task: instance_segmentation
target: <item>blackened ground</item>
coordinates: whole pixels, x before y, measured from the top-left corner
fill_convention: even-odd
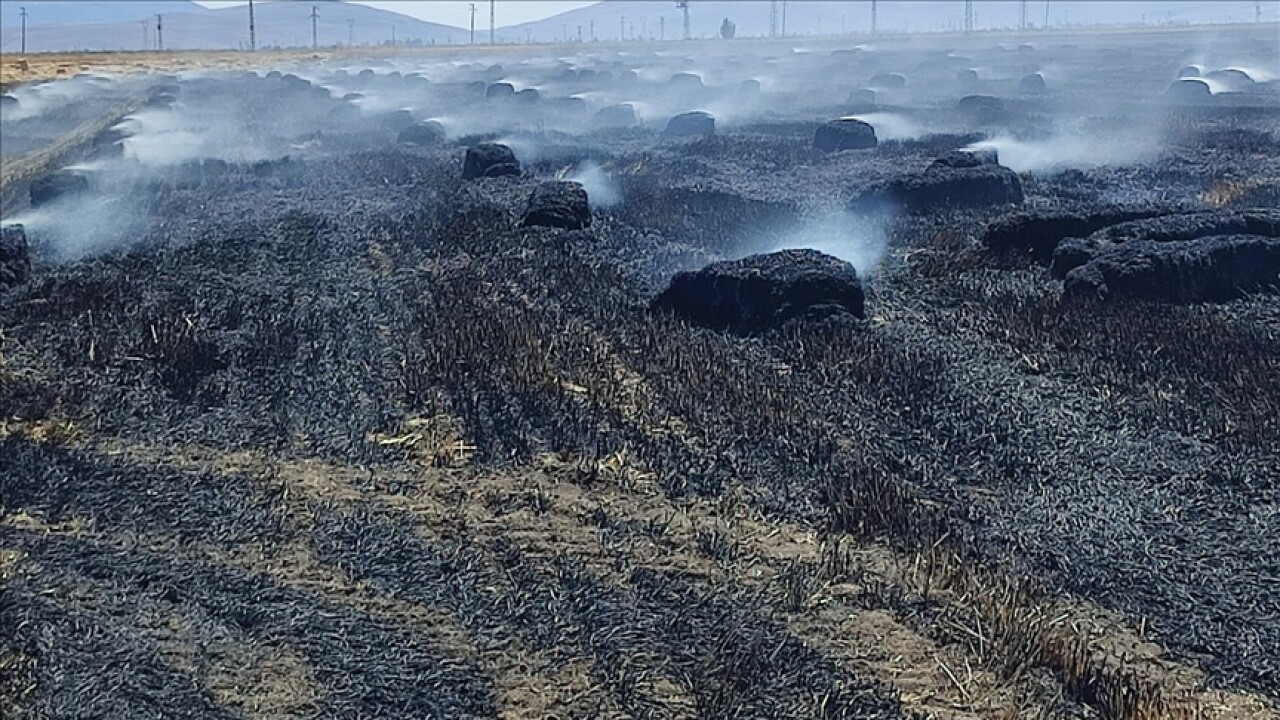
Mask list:
[[[3,496],[0,623],[1,709],[17,717],[544,717],[896,717],[918,711],[981,718],[1049,707],[1041,716],[1096,717],[1122,705],[1042,648],[989,619],[1017,615],[996,605],[985,616],[928,580],[920,593],[904,567],[828,557],[829,542],[856,541],[867,558],[949,550],[999,577],[1026,578],[1037,594],[1115,611],[1175,653],[1160,660],[1204,669],[1212,685],[1280,696],[1277,475],[1280,464],[1280,314],[1273,298],[1248,298],[1216,306],[1097,305],[1064,298],[1047,269],[1018,258],[992,258],[978,239],[1004,207],[925,211],[894,224],[885,261],[865,277],[867,321],[738,338],[647,313],[647,304],[676,272],[762,250],[848,203],[870,184],[924,169],[941,153],[973,142],[967,135],[884,142],[873,151],[830,155],[810,147],[819,120],[783,118],[696,139],[660,140],[661,126],[581,137],[540,134],[524,177],[461,179],[466,137],[437,148],[403,147],[372,116],[281,159],[185,178],[165,174],[107,192],[145,193],[147,218],[129,245],[91,259],[56,265],[33,231],[34,276],[0,303]],[[1182,117],[1176,144],[1147,165],[1023,176],[1027,206],[1138,201],[1238,206],[1275,192],[1274,145],[1229,129],[1248,116]],[[520,227],[520,217],[535,186],[589,159],[617,180],[621,204],[596,208],[589,231]],[[898,667],[925,672],[935,706]],[[975,689],[986,674],[997,691],[993,707]]]

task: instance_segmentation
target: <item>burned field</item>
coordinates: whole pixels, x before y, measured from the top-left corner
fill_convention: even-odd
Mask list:
[[[1280,100],[1274,78],[1225,68],[1276,67],[1274,38],[1237,29],[1124,36],[901,40],[870,47],[748,44],[443,59],[437,55],[235,74],[81,78],[14,90],[0,133],[23,172],[6,175],[0,253],[0,579],[0,709],[6,717],[846,718],[1272,718],[1280,695],[1280,303],[1279,299]],[[1177,84],[1194,61],[1207,95]]]

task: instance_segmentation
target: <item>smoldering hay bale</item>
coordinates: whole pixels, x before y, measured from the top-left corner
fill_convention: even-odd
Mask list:
[[[1213,236],[1246,235],[1275,238],[1280,237],[1280,210],[1268,209],[1237,211],[1212,210],[1163,214],[1155,217],[1141,218],[1109,225],[1083,237],[1069,237],[1060,242],[1053,251],[1051,270],[1056,277],[1064,278],[1073,270],[1126,245],[1137,243],[1162,243],[1185,242]]]
[[[417,123],[403,130],[398,137],[398,143],[420,146],[432,146],[441,144],[445,141],[446,135],[445,128],[437,121],[426,121]]]
[[[87,177],[82,173],[76,171],[64,169],[48,175],[33,182],[30,187],[30,201],[31,207],[36,208],[53,202],[63,197],[89,191],[89,185]]]
[[[1004,101],[996,97],[984,95],[970,95],[961,98],[958,102],[956,108],[958,112],[973,122],[984,123],[1002,122],[1007,116],[1006,107]]]
[[[892,73],[881,73],[872,77],[868,83],[868,86],[874,89],[900,89],[905,87],[907,83],[906,77],[900,74]]]
[[[1229,301],[1255,292],[1280,293],[1280,238],[1251,235],[1226,235],[1171,242],[1139,241],[1120,246],[1069,272],[1064,281],[1064,290],[1068,295],[1107,299],[1136,298],[1179,304]]]
[[[17,97],[8,94],[0,95],[0,109],[13,109],[18,107],[20,103]]]
[[[29,279],[31,269],[28,244],[23,225],[14,225],[0,228],[0,292],[4,291],[22,284]]]
[[[1015,252],[1024,253],[1039,262],[1048,263],[1058,245],[1066,238],[1085,236],[1109,226],[1133,220],[1152,217],[1161,214],[1162,210],[1150,207],[1104,207],[1099,208],[1076,210],[1066,209],[1017,212],[1000,218],[990,224],[983,233],[981,241],[988,249],[997,252]]]
[[[517,176],[521,173],[520,164],[513,151],[505,145],[497,143],[482,143],[468,149],[464,160],[463,179],[468,180],[484,177]]]
[[[953,168],[968,168],[986,165],[999,165],[999,160],[997,150],[990,148],[969,150],[960,149],[947,151],[931,162],[930,169],[938,167]]]
[[[1166,91],[1166,97],[1176,102],[1203,102],[1212,99],[1212,92],[1208,83],[1198,78],[1187,78],[1177,80],[1170,84]]]
[[[909,212],[923,212],[946,207],[975,207],[1021,203],[1023,199],[1021,182],[1017,174],[1005,167],[997,165],[981,165],[976,167],[960,168],[933,166],[924,171],[874,183],[865,189],[854,201],[853,210],[864,212],[881,212],[892,209],[899,209]]]
[[[383,129],[399,133],[412,126],[415,121],[412,112],[408,110],[396,110],[384,114],[381,119],[380,124]]]
[[[813,148],[829,152],[846,150],[875,148],[878,143],[874,128],[868,123],[852,118],[841,118],[841,119],[825,123],[817,128],[813,142]]]
[[[845,104],[853,108],[873,108],[876,104],[876,91],[869,89],[864,88],[851,90],[846,98]]]
[[[1037,94],[1046,92],[1047,86],[1045,79],[1041,73],[1033,73],[1025,76],[1019,81],[1018,87],[1020,92],[1030,94]]]
[[[708,113],[700,111],[693,111],[674,116],[668,122],[663,134],[668,137],[678,137],[709,136],[715,134],[715,118]]]
[[[590,226],[592,221],[588,195],[584,187],[580,183],[569,181],[552,181],[542,183],[533,190],[521,224],[527,227],[548,227],[575,230],[580,230]]]
[[[633,104],[619,104],[602,108],[594,115],[594,123],[601,127],[631,127],[639,123]]]
[[[757,255],[738,260],[714,263],[696,271],[679,273],[651,304],[651,311],[672,313],[693,324],[738,334],[754,334],[793,323],[864,317],[864,294],[855,269],[851,264],[812,249],[800,249]]]

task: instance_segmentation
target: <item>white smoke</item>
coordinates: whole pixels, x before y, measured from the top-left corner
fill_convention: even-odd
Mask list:
[[[877,139],[882,141],[887,140],[911,140],[926,136],[928,132],[923,126],[907,117],[891,113],[869,113],[849,116],[841,119],[852,119],[864,122],[872,126],[875,130]]]
[[[1073,133],[1059,133],[1046,140],[1030,141],[1001,136],[969,145],[966,150],[992,149],[998,153],[1001,164],[1018,172],[1050,172],[1068,169],[1130,165],[1151,159],[1159,153],[1160,147],[1155,132],[1144,135],[1132,134],[1112,135]]]
[[[618,186],[608,174],[595,161],[587,161],[578,166],[565,179],[581,184],[586,190],[591,204],[596,207],[611,207],[621,202],[622,194]]]
[[[785,235],[780,244],[768,251],[791,249],[813,249],[833,256],[852,264],[859,274],[865,276],[877,268],[885,255],[888,243],[888,219],[870,219],[845,210],[821,215],[793,229]]]

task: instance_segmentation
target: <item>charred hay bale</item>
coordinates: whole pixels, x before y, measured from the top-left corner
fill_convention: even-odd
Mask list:
[[[587,191],[580,183],[568,181],[553,181],[542,183],[533,190],[521,224],[526,227],[548,227],[572,230],[581,230],[590,226],[592,221]]]
[[[1280,293],[1280,238],[1251,235],[1226,235],[1171,242],[1144,241],[1129,243],[1114,249],[1067,273],[1063,288],[1068,295],[1105,299],[1134,298],[1181,304],[1203,302],[1224,302],[1257,292]]]
[[[1023,77],[1019,82],[1018,88],[1020,92],[1028,94],[1037,94],[1046,92],[1047,86],[1043,75],[1039,73],[1033,73]]]
[[[979,83],[980,79],[976,70],[972,69],[961,69],[956,74],[956,79],[958,83],[965,87],[971,87]]]
[[[1177,74],[1177,78],[1181,79],[1186,78],[1197,78],[1201,76],[1201,71],[1199,67],[1193,65],[1189,65],[1180,69]]]
[[[673,313],[693,324],[740,334],[758,333],[796,321],[818,321],[835,318],[862,318],[864,314],[864,294],[855,269],[848,263],[813,249],[783,251],[712,264],[696,271],[678,273],[667,288],[650,305],[652,311]]]
[[[464,160],[463,179],[468,180],[484,177],[517,176],[521,173],[520,165],[512,150],[508,146],[496,143],[482,143],[468,149]]]
[[[1247,90],[1255,84],[1254,79],[1246,72],[1242,70],[1232,68],[1217,70],[1204,74],[1205,79],[1219,83],[1227,89],[1233,91]]]
[[[761,84],[758,80],[752,79],[746,79],[741,82],[738,90],[740,95],[751,97],[756,97],[760,95],[762,90]]]
[[[380,124],[383,129],[393,132],[399,133],[412,126],[415,122],[413,115],[411,111],[402,109],[386,113],[381,117]]]
[[[856,108],[870,108],[875,106],[876,102],[876,91],[869,89],[863,88],[850,91],[845,101],[846,105]]]
[[[89,185],[87,177],[82,173],[71,170],[60,170],[31,183],[30,191],[30,204],[33,209],[53,202],[63,197],[89,191]]]
[[[617,84],[620,86],[626,86],[636,84],[639,80],[639,74],[634,70],[628,69],[621,72],[617,77]]]
[[[1152,217],[1162,213],[1157,208],[1136,208],[1106,207],[1092,210],[1040,210],[1014,213],[998,219],[987,227],[981,239],[985,247],[996,252],[1015,251],[1025,253],[1038,262],[1050,262],[1054,251],[1063,240],[1070,237],[1083,237],[1115,224]]]
[[[881,73],[873,76],[868,83],[869,87],[875,89],[900,89],[906,86],[906,79],[904,75],[893,73]]]
[[[874,128],[869,124],[853,118],[843,118],[820,125],[815,132],[813,143],[815,149],[829,152],[834,151],[875,148],[878,144]]]
[[[0,292],[7,290],[22,284],[30,278],[30,266],[29,247],[23,225],[13,225],[5,227],[0,227]]]
[[[18,98],[9,94],[0,95],[0,110],[7,110],[16,109],[20,104]]]
[[[514,86],[509,83],[501,82],[503,83],[495,83],[488,85],[485,91],[485,95],[486,99],[505,99],[514,96],[516,92]]]
[[[664,131],[664,136],[671,137],[708,136],[715,134],[715,118],[708,113],[700,111],[693,111],[674,116],[669,121]]]
[[[594,122],[597,126],[614,128],[635,126],[639,122],[633,105],[629,104],[619,104],[602,108],[594,115]]]
[[[569,117],[584,117],[587,113],[587,106],[584,100],[578,97],[565,97],[561,98],[552,98],[547,101],[546,105],[549,110],[558,114]]]
[[[930,163],[930,169],[942,167],[947,168],[968,168],[986,165],[999,165],[997,150],[990,148],[968,150],[960,149],[947,151]]]
[[[517,92],[512,96],[515,102],[527,105],[538,105],[541,101],[541,94],[537,89],[527,88]]]
[[[1166,97],[1171,100],[1177,102],[1189,103],[1209,101],[1212,97],[1212,93],[1209,84],[1203,80],[1190,78],[1177,80],[1170,84],[1166,91]]]
[[[150,96],[144,101],[143,106],[148,109],[159,110],[167,110],[172,108],[172,106],[177,100],[176,96],[160,93],[162,94],[154,94]]]
[[[982,95],[970,95],[961,98],[958,102],[956,107],[957,111],[972,121],[980,123],[993,123],[1003,121],[1006,117],[1006,109],[1004,101],[997,97]]]
[[[701,90],[704,86],[701,76],[692,73],[682,72],[673,75],[669,81],[669,85],[673,90],[690,91]]]
[[[413,125],[401,131],[398,137],[398,143],[420,146],[433,146],[442,144],[446,138],[445,128],[437,121],[425,121]]]
[[[974,207],[1022,203],[1023,197],[1021,182],[1017,174],[1007,168],[997,165],[982,165],[968,168],[932,167],[922,172],[872,184],[854,201],[854,208],[861,211],[881,211],[890,207],[912,212],[922,212],[945,207]]]
[[[1217,210],[1173,213],[1131,220],[1106,226],[1084,237],[1069,237],[1058,244],[1052,255],[1051,271],[1056,277],[1065,278],[1071,271],[1123,246],[1138,243],[1177,243],[1218,236],[1247,235],[1274,238],[1280,237],[1280,210],[1261,209],[1240,211],[1221,211]]]

